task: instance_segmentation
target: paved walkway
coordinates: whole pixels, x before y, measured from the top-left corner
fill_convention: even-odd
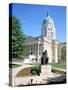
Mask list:
[[[45,86],[48,82],[49,78],[56,78],[62,75],[53,74],[52,76],[46,76],[48,75],[42,76],[35,76],[23,77],[16,77],[14,80],[14,86],[29,85],[36,84],[45,84]],[[32,84],[31,82],[32,79]]]
[[[44,81],[42,78],[43,77],[37,76],[32,76],[28,77],[21,77],[15,78],[15,86],[24,85],[39,84],[46,84],[47,83],[47,79],[46,77]],[[31,81],[32,79],[32,83]]]

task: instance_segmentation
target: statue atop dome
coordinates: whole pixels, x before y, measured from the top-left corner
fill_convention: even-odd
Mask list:
[[[50,16],[49,15],[49,12],[48,11],[46,17]]]
[[[47,11],[47,16],[48,18],[49,14]]]

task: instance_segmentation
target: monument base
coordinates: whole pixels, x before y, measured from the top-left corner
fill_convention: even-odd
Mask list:
[[[53,73],[52,72],[52,66],[50,65],[41,65],[41,71],[40,76],[45,77],[52,77]]]

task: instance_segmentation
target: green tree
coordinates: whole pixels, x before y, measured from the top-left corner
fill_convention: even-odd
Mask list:
[[[62,46],[61,53],[61,58],[62,62],[66,63],[66,46],[64,46],[63,48]]]
[[[9,17],[9,27],[11,27],[12,31],[12,39],[11,37],[12,43],[12,58],[23,58],[24,52],[24,41],[25,37],[21,27],[20,21],[14,16],[10,16],[12,17]]]

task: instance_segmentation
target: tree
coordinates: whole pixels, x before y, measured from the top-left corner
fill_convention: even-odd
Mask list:
[[[61,53],[61,58],[62,62],[64,62],[65,64],[66,60],[66,46],[64,46],[63,48],[62,46]]]
[[[12,36],[11,40],[12,44],[11,42],[12,46],[12,58],[23,58],[24,52],[24,43],[25,37],[21,27],[20,21],[14,16],[10,16],[12,17],[9,17],[9,27],[12,27],[10,28],[12,31],[12,35],[10,36]]]

